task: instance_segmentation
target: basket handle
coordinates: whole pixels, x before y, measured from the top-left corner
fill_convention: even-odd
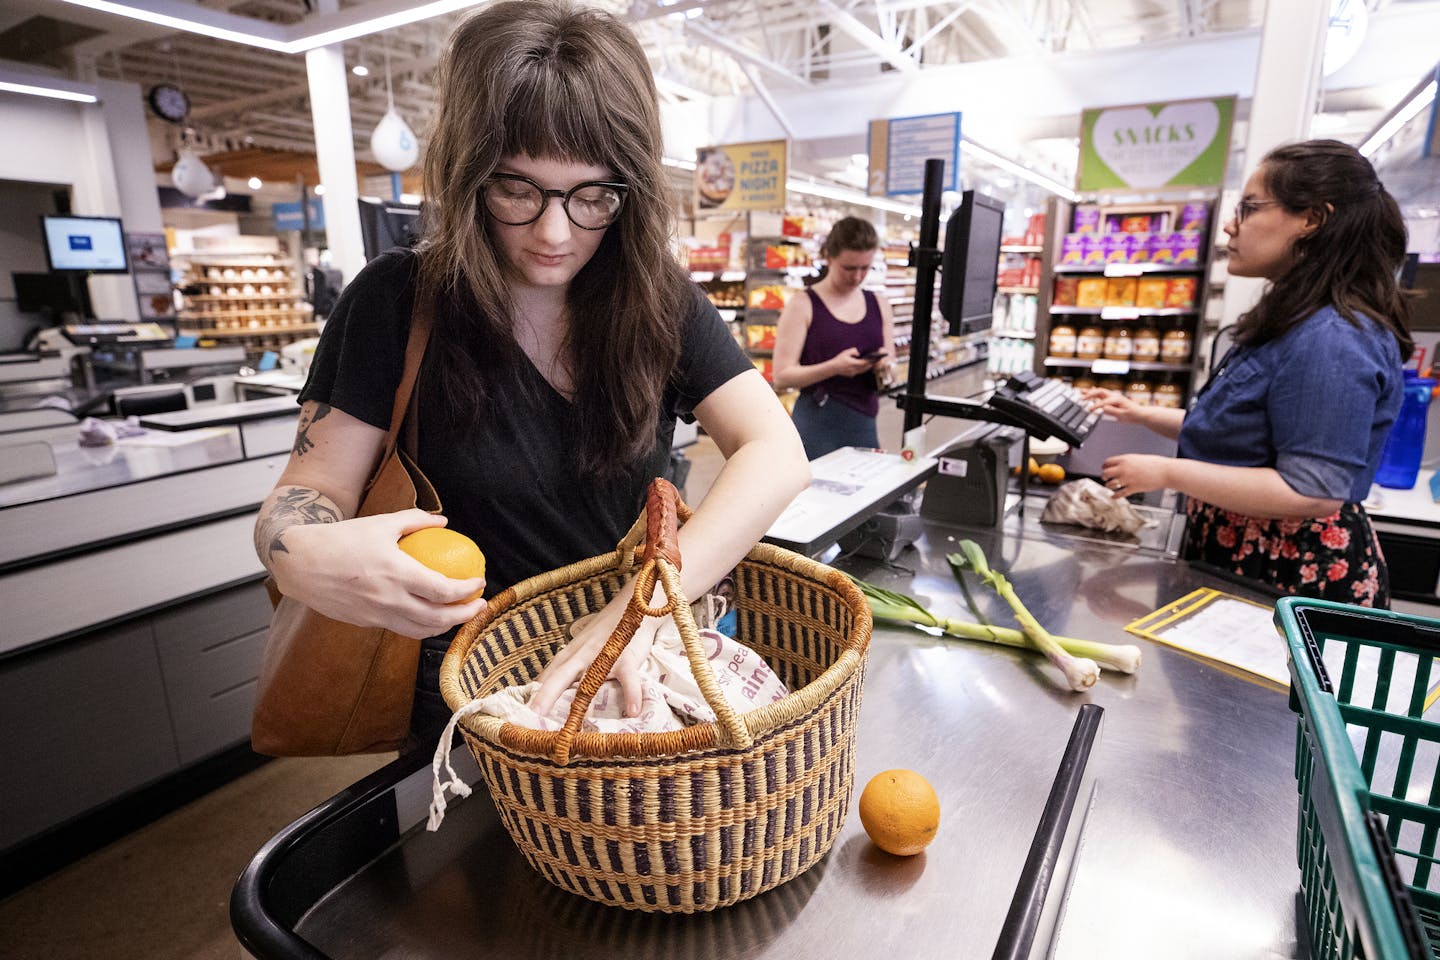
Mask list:
[[[695,680],[725,734],[721,742],[743,749],[754,743],[748,728],[724,696],[702,647],[698,630],[679,577],[678,519],[688,519],[691,513],[672,484],[660,477],[651,482],[644,517],[628,533],[617,550],[617,559],[623,567],[626,555],[633,560],[635,542],[626,543],[643,528],[647,534],[639,573],[634,578],[634,592],[615,630],[582,677],[566,721],[554,741],[550,757],[559,765],[567,765],[570,751],[591,702],[618,659],[647,617],[671,616],[675,620]],[[658,582],[667,602],[653,609],[648,603]]]

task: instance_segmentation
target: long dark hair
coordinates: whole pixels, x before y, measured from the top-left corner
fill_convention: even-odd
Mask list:
[[[490,4],[458,26],[439,65],[439,102],[424,161],[424,184],[430,215],[421,249],[420,294],[437,298],[436,331],[448,349],[437,352],[438,380],[457,423],[483,422],[485,405],[503,401],[502,390],[516,385],[521,352],[512,332],[514,319],[500,259],[489,232],[479,192],[504,157],[518,154],[608,167],[629,187],[624,207],[594,255],[570,283],[567,300],[568,330],[563,348],[574,378],[573,412],[581,441],[579,467],[599,475],[614,474],[655,446],[655,412],[679,356],[681,323],[695,296],[670,247],[675,214],[662,162],[662,137],[656,92],[649,62],[631,30],[610,14],[554,0],[512,0]]]
[[[1279,337],[1327,304],[1358,328],[1361,314],[1387,327],[1395,337],[1403,360],[1409,358],[1414,346],[1409,330],[1411,311],[1407,295],[1398,288],[1397,274],[1406,253],[1407,232],[1397,203],[1380,182],[1371,163],[1352,146],[1335,140],[1313,140],[1277,147],[1261,163],[1265,184],[1272,197],[1293,213],[1313,213],[1321,225],[1295,242],[1293,264],[1269,286],[1257,304],[1237,320],[1236,340],[1255,346]]]

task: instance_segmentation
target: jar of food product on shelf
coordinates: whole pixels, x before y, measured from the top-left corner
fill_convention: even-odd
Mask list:
[[[1146,379],[1135,377],[1126,385],[1124,393],[1127,398],[1141,405],[1149,405],[1152,401],[1152,386]]]
[[[1098,326],[1090,325],[1081,328],[1077,333],[1075,355],[1081,359],[1099,359],[1103,352],[1105,339],[1103,330]]]
[[[1084,373],[1076,376],[1071,385],[1076,391],[1081,391],[1095,388],[1097,385],[1096,380],[1088,373]]]
[[[1132,335],[1132,359],[1137,362],[1157,362],[1161,352],[1161,338],[1159,330],[1153,323],[1147,323],[1135,329]]]
[[[1168,363],[1186,363],[1190,360],[1192,348],[1192,340],[1190,332],[1182,326],[1165,332],[1161,339],[1161,360]]]
[[[1183,407],[1183,396],[1180,386],[1171,380],[1168,379],[1154,387],[1151,400],[1152,405],[1172,409],[1179,409]]]
[[[1103,349],[1103,355],[1104,359],[1121,360],[1128,360],[1132,359],[1133,344],[1130,327],[1123,325],[1119,325],[1111,328],[1105,338]]]
[[[1118,377],[1108,377],[1101,379],[1098,383],[1098,387],[1115,392],[1123,392],[1126,386],[1125,381]]]
[[[1059,357],[1072,357],[1076,355],[1077,345],[1077,332],[1074,326],[1067,323],[1061,323],[1051,329],[1049,340],[1049,355]]]

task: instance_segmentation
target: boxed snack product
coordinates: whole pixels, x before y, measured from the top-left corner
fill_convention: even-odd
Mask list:
[[[1202,235],[1196,231],[1182,231],[1171,235],[1171,243],[1174,250],[1176,264],[1197,264],[1199,259]]]
[[[1082,261],[1083,265],[1099,266],[1104,264],[1104,240],[1101,235],[1093,233],[1082,234],[1081,246],[1082,252]]]
[[[1077,206],[1074,210],[1072,220],[1072,233],[1091,233],[1098,232],[1100,228],[1101,217],[1099,208],[1094,206]]]
[[[1120,233],[1103,234],[1102,241],[1102,249],[1105,263],[1123,263],[1128,262],[1128,242],[1131,235]]]
[[[793,237],[803,237],[805,234],[805,218],[803,215],[799,216],[785,215],[782,220],[782,236]]]
[[[1079,280],[1075,277],[1063,276],[1056,278],[1054,291],[1053,306],[1076,306]]]
[[[1084,262],[1083,253],[1083,236],[1078,233],[1066,234],[1061,243],[1060,258],[1059,263],[1063,265],[1080,265]]]
[[[1131,277],[1114,277],[1106,279],[1107,285],[1105,299],[1105,306],[1135,306],[1137,294],[1137,278]]]
[[[1171,240],[1175,234],[1158,232],[1150,234],[1149,247],[1149,257],[1151,263],[1174,263],[1175,252]]]
[[[1149,262],[1149,240],[1151,233],[1130,233],[1124,235],[1126,242],[1126,263],[1138,263]]]
[[[1144,309],[1161,309],[1165,307],[1168,293],[1169,281],[1162,277],[1145,277],[1138,280],[1135,306]]]
[[[1189,201],[1183,206],[1177,226],[1180,231],[1198,231],[1203,233],[1208,230],[1210,214],[1210,204],[1205,201]]]
[[[1165,306],[1169,308],[1184,309],[1194,308],[1198,283],[1198,279],[1194,277],[1176,277],[1169,279]]]
[[[1078,280],[1075,306],[1099,308],[1105,305],[1107,279],[1103,277],[1089,277]]]
[[[1148,214],[1129,214],[1118,217],[1118,230],[1123,233],[1149,233],[1158,225],[1152,221],[1152,216]]]
[[[782,285],[775,284],[756,287],[750,290],[748,306],[752,308],[778,310],[783,308],[788,298],[788,290]]]

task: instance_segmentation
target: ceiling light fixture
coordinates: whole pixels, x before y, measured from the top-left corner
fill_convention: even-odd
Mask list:
[[[369,75],[369,69],[363,64],[358,64],[353,67],[351,72],[358,77],[365,77]]]
[[[85,103],[98,103],[97,97],[91,94],[44,86],[4,81],[0,81],[0,91]]]
[[[412,6],[408,0],[382,0],[311,18],[292,25],[275,24],[175,0],[63,0],[68,3],[173,29],[290,54],[301,53],[399,27],[477,5],[485,0],[439,0]],[[375,8],[386,8],[387,12],[373,16]]]
[[[967,138],[962,137],[962,152],[967,151],[984,161],[998,167],[1041,187],[1073,203],[1079,201],[1079,196],[1075,191],[1053,179],[1030,170]]]
[[[919,215],[923,212],[919,206],[881,197],[873,197],[856,191],[821,183],[788,178],[786,184],[787,191],[848,203],[900,214]]]
[[[247,181],[248,185],[251,190],[260,190],[263,186],[263,181],[257,176],[252,176]]]
[[[1368,158],[1397,133],[1412,119],[1435,100],[1437,92],[1437,75],[1440,75],[1440,69],[1437,74],[1421,81],[1378,127],[1367,136],[1358,149],[1361,154]]]

